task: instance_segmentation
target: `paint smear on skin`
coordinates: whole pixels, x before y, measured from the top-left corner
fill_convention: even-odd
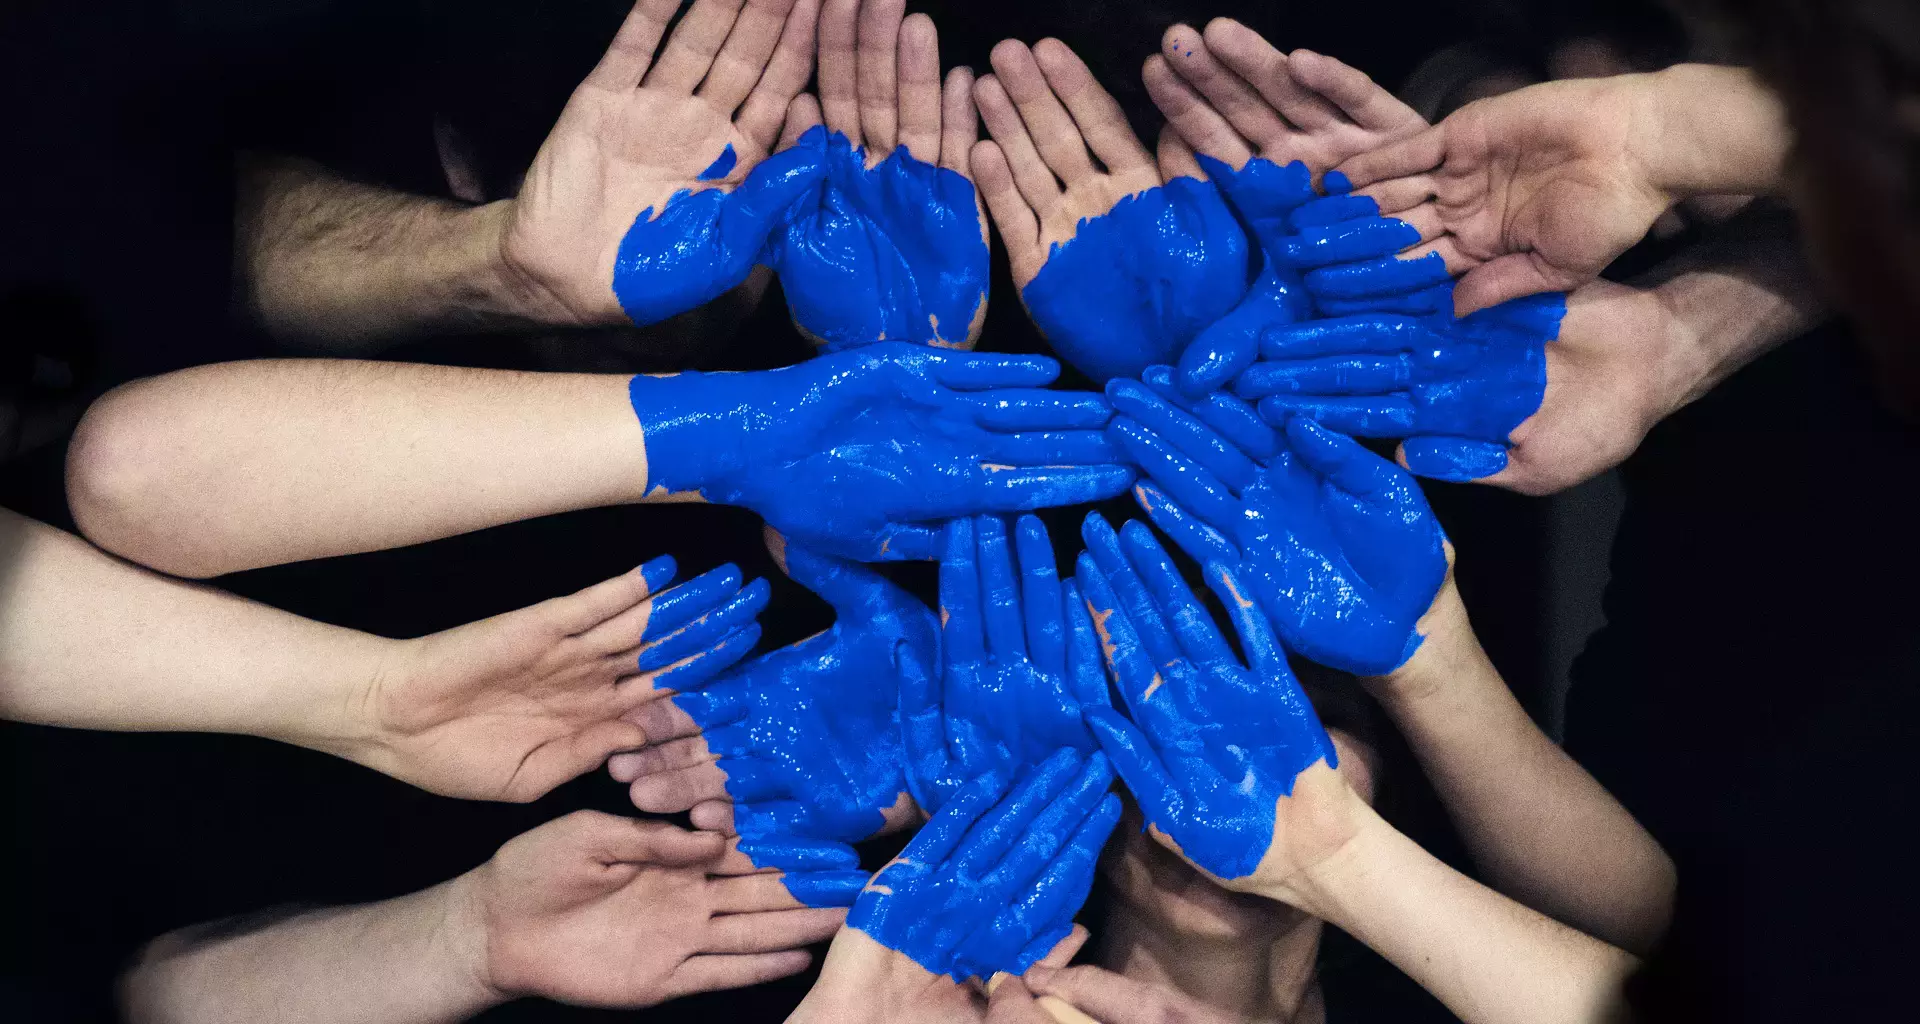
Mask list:
[[[945,347],[964,347],[987,301],[990,260],[974,186],[963,174],[916,159],[903,145],[869,169],[864,149],[853,147],[845,136],[816,125],[796,145],[818,151],[827,169],[826,185],[794,208],[771,250],[771,264],[779,274],[795,323],[829,351],[889,340]]]
[[[1409,438],[1402,447],[1408,468],[1418,475],[1450,482],[1470,482],[1491,476],[1505,469],[1510,460],[1505,445],[1454,438],[1438,437]]]
[[[709,181],[725,178],[733,169],[737,161],[737,156],[731,143],[728,143],[720,155],[704,170],[698,176],[698,180]]]
[[[1099,383],[1115,377],[1136,377],[1150,365],[1174,362],[1200,332],[1233,309],[1247,293],[1253,268],[1246,234],[1214,184],[1181,176],[1166,184],[1126,197],[1105,214],[1080,221],[1073,238],[1053,245],[1043,267],[1021,292],[1028,311],[1057,353]]]

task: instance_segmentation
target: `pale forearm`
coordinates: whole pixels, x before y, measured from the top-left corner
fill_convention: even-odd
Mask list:
[[[264,360],[199,367],[125,385],[94,404],[76,433],[67,464],[69,500],[81,530],[104,548],[168,573],[201,577],[278,563],[402,546],[547,514],[639,500],[647,477],[645,447],[623,375],[529,373],[355,361]]]
[[[253,311],[274,334],[321,352],[342,354],[375,352],[382,341],[425,332],[517,327],[564,321],[551,300],[521,280],[501,259],[500,239],[509,210],[506,202],[477,206],[413,195],[343,179],[310,162],[293,158],[256,156],[243,161],[237,223],[238,266]]]
[[[1652,124],[1640,135],[1638,156],[1645,165],[1650,185],[1678,199],[1701,194],[1762,194],[1783,192],[1793,136],[1782,101],[1752,72],[1741,68],[1685,63],[1651,74],[1631,76],[1628,80],[1644,90]]]
[[[466,1019],[500,1001],[471,966],[476,962],[475,941],[452,904],[459,880],[382,903],[313,911],[238,936],[201,940],[190,931],[157,939],[122,982],[122,1001],[133,1024],[249,1024],[269,1020],[287,1024],[436,1024]]]
[[[1469,1024],[1535,1024],[1613,1020],[1625,1016],[1621,987],[1637,963],[1631,955],[1543,916],[1450,869],[1376,816],[1369,814],[1355,838],[1333,856],[1310,870],[1294,898],[1305,909],[1345,930],[1397,966]]]
[[[365,742],[353,702],[394,660],[397,642],[301,618],[209,588],[159,576],[114,558],[63,532],[0,510],[0,568],[6,587],[0,594],[0,714],[14,720],[101,730],[226,732],[262,736],[342,753]]]
[[[1481,649],[1451,582],[1421,624],[1428,638],[1412,660],[1394,675],[1367,682],[1410,745],[1453,820],[1483,878],[1498,891],[1542,913],[1623,948],[1644,954],[1658,941],[1670,920],[1676,880],[1673,862],[1647,831],[1601,786],[1533,723]]]

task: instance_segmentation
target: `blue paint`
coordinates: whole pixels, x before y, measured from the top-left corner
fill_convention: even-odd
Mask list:
[[[1088,710],[1088,722],[1151,826],[1172,839],[1190,862],[1224,881],[1251,876],[1274,842],[1277,800],[1290,794],[1298,774],[1319,761],[1337,765],[1335,749],[1292,674],[1278,640],[1233,570],[1217,563],[1206,567],[1209,582],[1232,616],[1247,662],[1237,658],[1166,552],[1143,525],[1130,521],[1119,540],[1096,514],[1088,517],[1087,548],[1076,569],[1125,703],[1125,717],[1110,707]],[[1156,653],[1162,646],[1173,650],[1171,658]]]
[[[1092,752],[1095,745],[1082,720],[1082,704],[1089,699],[1103,701],[1106,684],[1089,620],[1069,612],[1046,529],[1035,516],[1021,516],[1011,540],[1001,518],[984,516],[950,522],[940,572],[943,670],[937,674],[903,656],[900,695],[903,738],[908,758],[908,782],[922,810],[935,812],[966,782],[992,770],[1009,775],[1066,747]]]
[[[664,688],[674,684],[691,685],[728,669],[749,653],[760,632],[755,618],[764,607],[771,591],[763,579],[742,587],[740,569],[729,563],[665,591],[657,589],[669,582],[677,566],[671,557],[661,557],[641,567],[651,595],[636,668],[641,672],[654,672],[682,662],[686,662],[653,678],[653,685]]]
[[[1031,317],[1061,356],[1096,381],[1137,376],[1146,366],[1175,361],[1201,331],[1231,311],[1247,293],[1251,269],[1247,237],[1215,184],[1181,176],[1163,185],[1124,198],[1105,214],[1080,221],[1073,239],[1052,246],[1046,263],[1020,293]]]
[[[736,847],[759,869],[780,869],[783,885],[796,900],[808,907],[851,907],[871,876],[859,869],[859,856],[852,846],[840,842],[779,837],[769,837],[755,840],[741,839]]]
[[[938,625],[932,613],[915,598],[865,567],[810,552],[789,541],[785,555],[790,576],[832,604],[837,621],[823,633],[760,657],[700,689],[669,698],[701,728],[708,751],[717,757],[733,807],[735,828],[749,857],[789,850],[793,840],[858,841],[880,831],[887,811],[907,792],[898,708],[901,661],[911,658],[926,664],[938,657]],[[756,866],[785,866],[781,862],[755,860]]]
[[[1418,475],[1450,482],[1470,482],[1496,474],[1506,468],[1509,458],[1506,446],[1501,444],[1447,437],[1415,437],[1407,440],[1402,447],[1408,469]]]
[[[1104,755],[1061,750],[1031,770],[1008,792],[1008,775],[995,770],[963,785],[897,858],[875,875],[848,915],[847,925],[904,954],[935,976],[987,979],[997,972],[1022,974],[1071,931],[1072,919],[1090,891],[1098,856],[1121,812],[1117,796],[1108,793],[1113,773]]]
[[[628,388],[647,449],[650,497],[691,493],[706,501],[752,508],[788,538],[826,553],[859,560],[936,558],[943,521],[954,517],[1085,503],[1121,494],[1132,481],[1132,469],[1101,432],[1112,411],[1101,395],[1041,390],[1059,374],[1058,364],[1047,358],[941,352],[901,343],[885,343],[824,355],[780,370],[745,373],[689,373],[634,377]]]
[[[1291,649],[1328,666],[1363,675],[1382,675],[1403,663],[1419,645],[1418,623],[1445,577],[1444,536],[1412,476],[1358,444],[1302,418],[1287,420],[1274,455],[1257,459],[1194,414],[1137,384],[1109,390],[1119,414],[1110,430],[1153,481],[1135,490],[1145,512],[1196,560],[1233,566]]]
[[[1434,251],[1416,258],[1387,257],[1355,263],[1324,266],[1305,273],[1306,286],[1318,300],[1322,296],[1335,300],[1354,300],[1416,292],[1448,281],[1451,277],[1442,256]]]
[[[967,346],[974,321],[985,311],[991,262],[974,185],[962,174],[917,160],[903,145],[871,169],[866,166],[864,150],[852,146],[844,135],[815,126],[796,145],[819,151],[827,169],[825,185],[794,205],[769,251],[769,262],[780,275],[791,313],[799,327],[829,351],[887,340],[953,347]]]
[[[658,594],[661,589],[667,585],[677,573],[677,563],[671,555],[664,555],[643,564],[640,569],[648,594]]]
[[[1266,159],[1254,159],[1238,170],[1202,153],[1197,158],[1209,178],[1217,185],[1258,247],[1258,272],[1244,299],[1229,313],[1202,331],[1180,355],[1178,380],[1183,391],[1196,397],[1221,387],[1255,360],[1263,331],[1311,316],[1313,308],[1299,276],[1281,257],[1290,227],[1288,219],[1292,211],[1315,197],[1309,169],[1299,160],[1282,166]]]
[[[763,161],[731,192],[717,187],[676,192],[662,207],[643,210],[620,241],[612,276],[612,288],[624,312],[639,326],[655,323],[713,300],[742,282],[762,257],[771,235],[783,224],[791,204],[817,188],[826,173],[819,153],[792,147]]]
[[[1393,218],[1372,217],[1340,221],[1320,226],[1308,225],[1286,240],[1282,253],[1288,265],[1298,268],[1321,268],[1333,264],[1375,259],[1393,255],[1420,243],[1420,232],[1404,221]]]
[[[755,620],[770,598],[770,585],[763,579],[756,579],[724,603],[701,612],[689,621],[649,643],[644,635],[637,668],[642,672],[656,671],[682,660],[708,652],[735,630]],[[652,634],[656,625],[650,619],[646,633]]]
[[[720,155],[705,169],[698,176],[698,180],[705,181],[723,179],[732,171],[737,161],[737,155],[732,144],[728,143]]]

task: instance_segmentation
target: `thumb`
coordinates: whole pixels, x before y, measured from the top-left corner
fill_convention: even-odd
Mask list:
[[[878,609],[876,604],[892,597],[899,589],[873,570],[857,562],[818,553],[787,538],[780,564],[790,579],[812,591],[830,604],[840,618],[861,622]]]
[[[1483,481],[1506,470],[1509,463],[1508,447],[1497,443],[1450,437],[1421,436],[1407,439],[1400,447],[1399,460],[1408,470],[1419,476],[1455,483]]]
[[[1456,319],[1516,298],[1548,292],[1567,291],[1590,282],[1594,275],[1579,275],[1551,265],[1534,252],[1520,252],[1501,256],[1470,270],[1456,282],[1454,290],[1454,310]]]
[[[742,184],[725,198],[719,216],[720,233],[731,249],[759,249],[793,204],[821,185],[825,175],[824,147],[797,145],[772,155],[755,167]]]

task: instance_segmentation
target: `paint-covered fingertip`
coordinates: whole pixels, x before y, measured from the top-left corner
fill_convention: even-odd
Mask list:
[[[1344,172],[1337,170],[1330,170],[1324,175],[1322,181],[1323,190],[1329,195],[1344,195],[1352,192],[1352,185],[1350,180]]]
[[[677,561],[670,555],[662,555],[643,564],[640,568],[643,581],[649,594],[657,593],[671,581],[677,572]]]
[[[1506,446],[1491,442],[1446,438],[1410,438],[1402,445],[1402,454],[1407,468],[1416,475],[1447,482],[1463,483],[1477,481],[1494,475],[1507,468],[1509,457]]]

